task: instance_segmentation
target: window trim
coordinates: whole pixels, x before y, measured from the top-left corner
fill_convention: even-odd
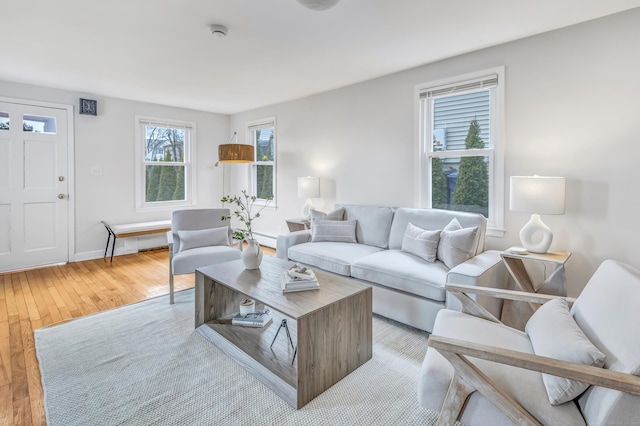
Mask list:
[[[249,168],[248,177],[251,188],[251,195],[256,194],[257,190],[257,186],[256,182],[257,176],[257,165],[271,165],[273,168],[273,199],[268,203],[269,207],[273,208],[277,207],[277,156],[278,152],[277,147],[277,132],[276,117],[268,117],[266,118],[252,121],[246,123],[246,135],[247,143],[254,147],[254,161]],[[257,161],[257,151],[256,142],[254,139],[254,131],[269,127],[273,127],[274,141],[274,157],[273,161]],[[256,205],[263,205],[267,204],[267,200],[258,198],[256,200]]]
[[[489,215],[487,227],[487,235],[493,237],[503,237],[505,232],[504,225],[505,208],[504,203],[504,136],[505,116],[504,112],[505,86],[505,67],[502,66],[424,83],[415,86],[414,92],[415,106],[415,147],[414,180],[415,184],[414,197],[414,204],[419,207],[429,207],[431,203],[430,195],[431,157],[441,157],[445,155],[432,150],[432,129],[425,117],[427,105],[424,101],[426,92],[441,92],[443,88],[449,88],[453,90],[451,94],[468,92],[468,90],[456,90],[456,88],[465,88],[469,84],[476,84],[481,81],[486,80],[493,75],[497,76],[497,82],[490,106],[490,114],[492,125],[492,147],[488,149],[465,150],[464,155],[492,155],[493,161],[489,162],[490,185],[489,190]],[[479,86],[478,90],[486,90]],[[455,155],[460,156],[459,150]]]
[[[195,162],[196,144],[196,123],[187,121],[147,116],[135,115],[135,206],[136,212],[163,211],[171,211],[178,207],[190,207],[196,205],[196,166]],[[156,124],[160,126],[174,127],[182,127],[190,131],[189,141],[185,140],[185,148],[184,152],[185,160],[185,200],[174,201],[148,202],[145,201],[146,193],[146,179],[144,163],[146,142],[143,127],[148,124]]]

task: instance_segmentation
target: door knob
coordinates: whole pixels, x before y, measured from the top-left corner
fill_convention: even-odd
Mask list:
[[[66,198],[65,194],[58,194],[58,198],[60,199],[64,199]]]

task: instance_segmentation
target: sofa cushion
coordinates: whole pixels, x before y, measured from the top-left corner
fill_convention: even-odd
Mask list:
[[[558,298],[543,304],[531,317],[527,323],[525,329],[531,340],[534,351],[537,355],[590,366],[602,367],[606,356],[594,346],[586,337],[575,322],[569,310],[567,302],[564,298]],[[572,400],[584,392],[589,386],[588,384],[565,378],[547,374],[543,374],[543,380],[551,405],[557,405]]]
[[[361,205],[336,205],[336,208],[345,208],[344,220],[357,220],[356,236],[358,243],[384,248],[388,248],[388,239],[394,212],[393,208],[389,207],[385,207]]]
[[[317,267],[340,275],[351,276],[351,264],[356,260],[371,254],[381,251],[382,249],[375,247],[362,244],[357,244],[337,242],[311,242],[294,245],[288,249],[288,259],[308,265]]]
[[[478,231],[478,227],[463,228],[455,217],[453,218],[447,226],[442,231],[440,235],[440,241],[438,246],[437,255],[438,259],[445,263],[448,268],[452,268],[474,256],[475,249],[477,244]]]
[[[314,219],[311,231],[311,242],[333,242],[356,243],[356,220],[347,220],[343,221]]]
[[[540,373],[510,366],[472,358],[468,358],[502,390],[512,397],[544,425],[584,425],[585,423],[576,404],[572,401],[561,405],[553,406],[549,404]],[[521,331],[459,312],[446,309],[439,311],[434,325],[433,334],[532,354],[533,352],[528,336]],[[445,396],[453,375],[453,369],[449,363],[439,352],[430,348],[427,352],[420,372],[418,398],[421,406],[439,412],[443,404]],[[477,391],[470,395],[460,420],[464,425],[490,425],[494,426],[513,425],[511,421],[490,402]]]
[[[436,259],[438,243],[440,238],[440,230],[430,231],[431,230],[426,230],[409,223],[405,232],[401,250],[408,253],[418,256],[429,262],[435,262]]]
[[[229,237],[229,227],[227,226],[215,228],[196,230],[178,230],[177,233],[180,240],[180,245],[179,252],[199,247],[216,246],[230,246]]]
[[[351,273],[352,277],[364,280],[409,293],[436,301],[444,301],[446,297],[444,287],[448,270],[442,262],[428,262],[417,256],[398,250],[384,250],[359,259],[351,265]]]
[[[424,229],[433,230],[442,230],[449,224],[452,218],[456,218],[462,227],[466,228],[478,226],[478,235],[477,244],[474,250],[474,256],[484,251],[486,227],[486,218],[479,214],[472,213],[423,208],[412,208],[402,207],[396,209],[393,217],[393,221],[389,237],[389,248],[401,250],[401,248],[406,228],[409,222]]]

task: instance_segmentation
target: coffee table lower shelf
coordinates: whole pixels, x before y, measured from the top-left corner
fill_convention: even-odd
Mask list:
[[[294,351],[291,347],[285,333],[281,331],[271,349],[270,344],[278,329],[281,320],[274,317],[274,321],[263,328],[244,327],[213,321],[204,324],[197,328],[197,332],[203,336],[271,389],[290,405],[298,409],[297,372],[297,364],[292,362]],[[296,338],[292,336],[293,341],[297,342]],[[289,326],[290,332],[293,327]]]

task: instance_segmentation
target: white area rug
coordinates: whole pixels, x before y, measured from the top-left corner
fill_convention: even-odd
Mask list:
[[[74,320],[68,323],[35,331],[35,340],[45,396],[45,407],[48,426],[95,425],[333,425],[394,425],[435,424],[436,414],[418,406],[417,399],[417,376],[427,345],[427,334],[374,316],[373,323],[373,358],[301,409],[296,411],[227,356],[194,331],[194,291],[188,290],[176,294],[176,305],[170,305],[167,296]]]

